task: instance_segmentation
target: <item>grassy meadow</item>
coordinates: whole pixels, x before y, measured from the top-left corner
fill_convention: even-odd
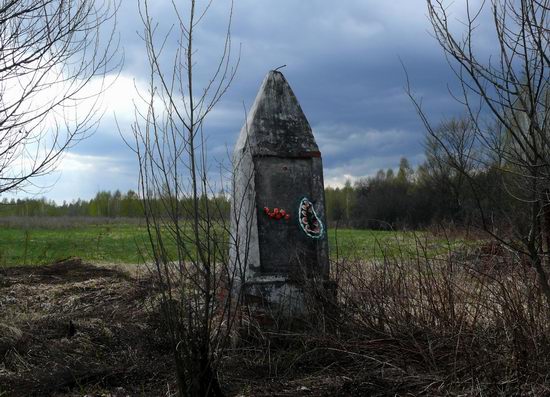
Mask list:
[[[220,368],[226,389],[250,396],[297,395],[295,391],[305,385],[308,395],[404,395],[549,395],[550,385],[547,374],[550,363],[548,303],[536,290],[536,273],[517,256],[493,242],[466,238],[457,230],[447,239],[445,233],[338,229],[328,228],[331,253],[333,264],[338,299],[330,311],[313,307],[313,315],[306,318],[303,333],[262,332],[260,328],[253,328],[259,334],[243,340],[243,348],[229,350]],[[13,390],[24,390],[24,395],[51,395],[55,391],[81,388],[78,395],[105,395],[120,384],[129,395],[156,396],[166,385],[173,386],[175,371],[168,346],[170,341],[155,317],[161,308],[151,274],[135,279],[132,264],[141,262],[140,250],[148,249],[146,225],[136,219],[62,218],[4,218],[0,218],[0,286],[0,344],[7,371],[0,371],[0,397]],[[113,372],[122,383],[102,381]],[[102,263],[130,264],[126,266],[93,266]],[[64,383],[68,368],[71,383]],[[70,335],[71,323],[77,334]],[[69,257],[82,258],[56,262]]]
[[[147,232],[145,227],[137,223],[103,223],[99,221],[95,223],[85,221],[80,224],[57,222],[50,224],[42,222],[14,222],[0,226],[0,265],[37,265],[46,264],[70,257],[79,257],[88,262],[97,263],[137,263],[142,261],[140,252],[146,247]]]
[[[0,264],[5,266],[16,265],[37,265],[50,263],[70,257],[78,257],[90,263],[140,263],[148,246],[147,231],[143,222],[131,219],[114,221],[105,219],[83,218],[12,218],[8,220],[4,219],[0,222]],[[448,246],[445,239],[428,236],[428,233],[340,229],[329,229],[329,239],[331,255],[334,259],[338,257],[352,257],[356,259],[374,259],[390,256],[394,257],[416,255],[418,251],[426,249],[430,255]]]

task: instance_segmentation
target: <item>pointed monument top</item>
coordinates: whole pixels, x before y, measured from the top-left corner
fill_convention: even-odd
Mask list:
[[[314,139],[311,128],[290,86],[281,72],[272,69],[265,77],[245,124],[242,129],[235,148],[235,154],[240,155],[245,149],[248,143],[252,155],[292,157],[316,157],[320,156],[318,147]]]

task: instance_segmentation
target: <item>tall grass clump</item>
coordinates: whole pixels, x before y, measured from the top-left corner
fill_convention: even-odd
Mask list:
[[[406,255],[384,255],[382,259],[367,262],[360,260],[341,260],[334,264],[333,270],[338,286],[338,316],[333,318],[339,330],[338,339],[354,342],[345,344],[350,351],[374,349],[388,363],[402,371],[399,375],[421,379],[432,392],[441,391],[478,394],[493,393],[516,394],[533,393],[538,394],[548,390],[547,371],[550,360],[548,305],[536,281],[537,274],[528,264],[528,260],[493,241],[482,241],[478,244],[458,247],[450,241],[445,252],[434,255],[429,237],[424,235],[414,240],[414,255],[410,255],[410,245]],[[372,340],[381,341],[373,346]]]
[[[302,376],[309,379],[317,377],[317,383],[330,379],[333,395],[400,395],[408,393],[430,395],[543,395],[550,392],[547,370],[550,364],[550,326],[548,320],[549,306],[536,281],[537,274],[527,259],[488,239],[458,244],[454,238],[444,242],[440,235],[414,234],[398,247],[380,243],[378,250],[383,253],[367,260],[362,254],[336,259],[332,264],[332,280],[337,284],[337,298],[318,299],[323,292],[312,285],[308,292],[317,296],[308,327],[295,332],[258,331],[258,339],[238,359],[265,377],[280,378]]]

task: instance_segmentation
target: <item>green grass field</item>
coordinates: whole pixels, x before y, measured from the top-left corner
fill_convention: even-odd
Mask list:
[[[65,225],[61,224],[52,225],[0,225],[0,265],[40,265],[71,257],[79,257],[86,261],[94,263],[142,263],[142,252],[148,248],[147,231],[143,225],[122,223],[98,224],[89,223]],[[329,228],[329,242],[332,257],[352,257],[356,259],[364,259],[381,258],[385,256],[405,256],[416,253],[419,246],[426,247],[433,253],[445,248],[445,242],[422,233],[342,229],[337,231]]]
[[[6,265],[43,264],[73,256],[79,257],[86,261],[95,262],[136,263],[140,261],[139,250],[146,246],[144,239],[146,235],[146,229],[135,225],[115,224],[109,225],[85,225],[81,227],[59,228],[46,228],[4,227],[0,228],[0,263]]]

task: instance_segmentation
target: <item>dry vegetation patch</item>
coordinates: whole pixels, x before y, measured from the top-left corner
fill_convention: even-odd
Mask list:
[[[155,319],[145,308],[144,303],[151,285],[147,279],[135,279],[120,271],[92,266],[75,259],[40,267],[3,268],[0,289],[0,383],[3,392],[10,396],[83,395],[87,392],[97,396],[108,391],[113,395],[158,395],[158,390],[165,388],[166,380],[170,372],[171,359],[162,342]]]
[[[248,326],[234,347],[225,351],[219,376],[222,387],[228,396],[278,396],[501,395],[547,395],[550,391],[547,374],[550,361],[548,306],[534,283],[534,273],[520,258],[503,250],[483,247],[437,258],[428,255],[413,262],[388,258],[375,262],[343,262],[334,265],[334,276],[339,285],[337,303],[326,311],[315,311],[304,329],[291,333]],[[176,389],[170,344],[158,315],[158,292],[148,273],[88,265],[75,258],[47,266],[6,268],[0,270],[0,396],[174,396]]]
[[[155,288],[149,276],[137,272],[86,264],[78,259],[70,259],[47,266],[0,268],[0,396],[111,396],[176,396],[173,360],[167,339],[155,310]],[[223,360],[221,382],[228,396],[305,396],[360,395],[366,386],[355,380],[356,376],[363,378],[366,373],[360,356],[352,357],[334,351],[319,349],[320,339],[313,335],[303,334],[292,335],[260,333],[258,339],[241,343],[238,348],[228,351]],[[386,386],[367,383],[372,387],[385,390]],[[339,356],[345,357],[340,363],[332,363]],[[357,374],[349,374],[351,368],[357,368]]]

